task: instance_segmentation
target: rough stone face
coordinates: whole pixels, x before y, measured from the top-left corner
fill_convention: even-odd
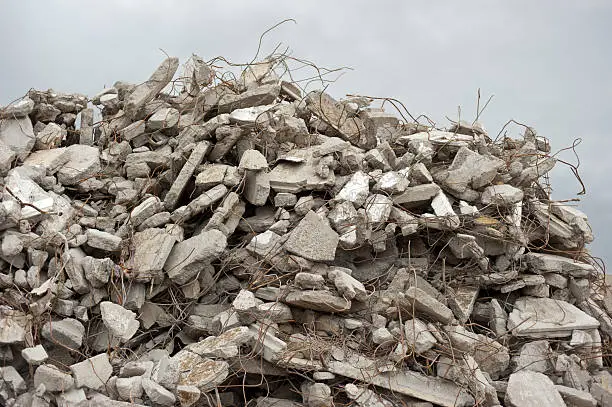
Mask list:
[[[70,390],[74,385],[74,380],[71,375],[61,371],[55,366],[47,364],[37,367],[34,376],[34,385],[37,389],[43,383],[47,392],[60,392]]]
[[[284,246],[286,250],[297,255],[313,261],[330,261],[334,260],[337,246],[339,241],[339,236],[323,219],[310,210],[304,217],[300,223],[294,228]]]
[[[196,275],[202,264],[216,259],[223,251],[227,244],[227,239],[219,230],[209,230],[202,233],[175,245],[165,263],[164,268],[170,278],[174,280],[177,284],[184,284]]]
[[[57,176],[58,180],[61,184],[70,186],[79,184],[93,177],[94,179],[98,175],[101,169],[100,158],[100,153],[98,148],[89,146],[76,144],[68,147],[67,152],[69,159],[59,170]]]
[[[121,247],[122,239],[118,236],[113,235],[113,234],[95,229],[88,229],[86,233],[87,239],[87,244],[91,247],[107,251],[116,251]]]
[[[22,357],[31,365],[39,365],[43,363],[48,359],[48,355],[43,346],[42,345],[38,345],[30,348],[26,348],[21,351]]]
[[[447,307],[429,295],[424,291],[416,287],[410,287],[405,293],[405,299],[403,303],[410,306],[411,308],[414,306],[415,311],[424,313],[444,323],[450,323],[454,317],[452,311]]]
[[[25,117],[24,118],[4,119],[0,120],[0,142],[14,153],[18,159],[23,160],[26,158],[34,146],[35,142],[35,138],[32,123],[29,118]]]
[[[491,204],[502,206],[506,206],[512,204],[522,201],[523,197],[523,191],[520,189],[506,184],[501,185],[495,185],[485,188],[482,194],[481,199],[482,203],[486,205]]]
[[[199,142],[196,146],[175,180],[165,197],[164,206],[169,210],[173,210],[176,206],[189,180],[192,176],[197,166],[200,165],[210,148],[210,143],[206,142]]]
[[[338,193],[334,199],[340,201],[345,200],[352,203],[357,207],[362,206],[365,202],[369,195],[369,176],[361,171],[358,171],[353,174],[351,178]]]
[[[85,332],[85,329],[81,322],[75,319],[67,318],[62,320],[50,322],[46,322],[43,326],[42,331],[42,336],[49,341],[53,343],[56,343],[75,350],[79,349],[82,343]]]
[[[427,325],[422,321],[418,319],[411,319],[404,322],[404,333],[406,342],[416,353],[421,354],[432,348],[437,342],[433,334],[429,332]]]
[[[508,324],[508,329],[513,331],[514,335],[521,336],[540,337],[549,338],[571,336],[573,329],[590,329],[599,327],[599,322],[594,318],[590,316],[573,305],[563,301],[546,298],[521,297],[515,302],[514,309],[509,315]]]
[[[103,321],[110,333],[118,338],[123,342],[128,341],[137,331],[140,325],[140,324],[136,319],[136,315],[134,312],[127,310],[120,305],[108,301],[100,302],[100,309]]]
[[[155,97],[171,80],[178,68],[179,62],[178,58],[170,57],[163,61],[160,65],[147,81],[135,87],[135,88],[128,97],[125,103],[125,107],[126,113],[132,117],[134,117],[140,108]]]
[[[137,281],[161,280],[163,277],[163,268],[176,242],[176,238],[170,234],[165,229],[157,228],[151,228],[134,234],[132,241],[134,248],[133,254],[131,260],[131,266],[134,274],[133,278]]]
[[[70,369],[74,378],[76,387],[86,387],[93,390],[99,390],[104,389],[106,383],[113,373],[113,369],[109,361],[107,353],[103,353],[72,365],[71,364]]]
[[[142,378],[142,386],[145,392],[151,401],[157,405],[164,406],[173,406],[177,398],[169,391],[162,386],[147,378]]]
[[[228,374],[229,364],[224,361],[217,361],[207,358],[202,357],[186,350],[182,350],[175,356],[179,362],[180,371],[179,386],[195,386],[203,392],[209,391],[224,381]]]
[[[315,310],[323,312],[341,312],[349,310],[351,306],[351,301],[345,299],[332,294],[328,291],[322,291],[315,290],[311,291],[294,291],[288,294],[283,300],[288,304],[302,308]]]
[[[506,391],[505,401],[506,405],[514,407],[531,406],[545,406],[556,407],[567,406],[552,381],[544,374],[525,370],[511,374]]]

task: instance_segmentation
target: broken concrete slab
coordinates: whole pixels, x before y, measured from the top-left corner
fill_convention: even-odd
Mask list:
[[[121,342],[125,342],[134,336],[141,324],[136,319],[136,315],[135,313],[124,308],[120,305],[107,301],[100,302],[100,310],[104,324],[112,335],[118,338]]]
[[[286,250],[297,255],[313,261],[334,261],[336,250],[339,240],[338,234],[319,216],[310,210],[298,225],[294,228],[284,246]]]
[[[505,397],[505,401],[506,405],[514,407],[531,406],[537,405],[540,406],[567,406],[553,383],[548,377],[541,373],[524,370],[512,374],[509,379]]]
[[[113,369],[110,363],[108,355],[105,352],[78,363],[71,365],[70,369],[74,378],[75,384],[78,388],[86,387],[93,390],[100,390],[104,389],[107,382],[113,373]]]
[[[164,201],[164,206],[169,210],[173,210],[176,206],[189,180],[192,176],[196,168],[203,160],[210,148],[210,143],[204,141],[197,144],[186,163],[185,164],[166,195]]]
[[[508,321],[508,330],[512,330],[515,336],[526,336],[540,338],[553,338],[558,337],[571,336],[573,329],[590,329],[599,327],[599,322],[594,318],[590,316],[573,305],[564,301],[545,298],[522,297],[517,299],[514,305],[514,310],[510,313]]]
[[[24,160],[28,155],[34,146],[35,142],[35,138],[32,123],[28,117],[21,118],[1,119],[0,122],[0,142],[14,153],[19,160]]]
[[[164,269],[170,278],[178,284],[185,284],[195,276],[201,268],[201,265],[214,260],[223,252],[227,245],[227,238],[218,230],[212,229],[195,236],[176,244],[173,248],[164,265]]]
[[[158,67],[152,74],[147,81],[135,87],[134,89],[126,99],[125,106],[126,113],[131,117],[135,117],[138,112],[146,103],[150,101],[169,83],[176,72],[179,62],[178,58],[173,57],[169,57],[161,63]]]

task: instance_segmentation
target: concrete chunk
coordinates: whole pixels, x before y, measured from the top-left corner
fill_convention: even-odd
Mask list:
[[[322,290],[314,290],[310,291],[292,291],[282,300],[288,304],[302,308],[325,312],[333,312],[331,313],[348,311],[351,306],[351,301],[332,294],[328,291]]]
[[[126,342],[136,333],[140,325],[139,321],[136,320],[136,315],[134,312],[127,310],[120,305],[107,301],[100,302],[100,310],[104,324],[112,335],[120,339],[121,342]]]
[[[297,255],[313,261],[334,261],[336,250],[339,240],[338,234],[319,216],[313,212],[309,211],[291,233],[284,246],[286,250]]]
[[[62,345],[70,349],[77,350],[81,347],[85,330],[84,326],[77,319],[67,318],[62,320],[50,322],[46,322],[43,326],[42,331],[42,336],[49,341],[53,343]]]
[[[413,286],[408,288],[404,294],[404,299],[402,303],[410,307],[414,306],[416,312],[422,312],[443,323],[450,323],[454,318],[452,311],[433,297],[429,296],[425,291]]]
[[[33,129],[32,123],[28,117],[21,118],[1,119],[0,122],[0,143],[9,148],[16,155],[19,160],[24,160],[28,155],[34,146],[36,140]]]
[[[178,58],[174,57],[170,57],[163,61],[152,74],[147,81],[135,87],[131,93],[127,98],[125,102],[125,111],[130,117],[134,117],[137,113],[145,104],[153,99],[172,79],[178,68],[179,62]]]
[[[546,298],[521,297],[514,303],[514,310],[510,313],[508,321],[508,330],[513,330],[514,335],[521,336],[552,338],[557,337],[571,336],[573,329],[590,329],[599,327],[599,322],[595,319],[568,302]]]
[[[167,259],[164,268],[170,278],[178,284],[185,284],[195,276],[201,268],[202,265],[214,260],[224,251],[227,245],[227,240],[224,234],[216,229],[203,232],[175,245]]]
[[[506,391],[505,402],[507,406],[516,407],[529,407],[533,406],[546,407],[564,407],[566,404],[553,383],[548,377],[541,373],[534,372],[525,370],[511,374]]]
[[[40,365],[48,359],[48,355],[43,346],[39,344],[37,346],[29,348],[24,348],[21,352],[22,357],[31,365]]]
[[[74,380],[71,375],[60,371],[55,365],[44,364],[37,368],[34,374],[34,385],[37,389],[42,383],[47,392],[62,392],[71,389],[74,385]]]
[[[105,352],[78,363],[71,365],[70,369],[74,377],[76,387],[86,387],[93,390],[101,390],[105,388],[106,383],[113,373],[113,369],[109,361],[108,355]]]
[[[189,180],[192,176],[197,166],[200,165],[210,148],[210,143],[205,141],[197,144],[193,151],[169,190],[165,197],[164,202],[166,209],[173,210],[176,206]]]

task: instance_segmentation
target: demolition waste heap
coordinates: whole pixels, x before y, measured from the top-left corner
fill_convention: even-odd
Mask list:
[[[398,100],[351,95],[337,100],[324,91],[305,89],[315,83],[324,90],[333,72],[282,54],[238,67],[219,57],[207,62],[194,55],[179,68],[179,59],[170,56],[141,84],[119,82],[90,96],[35,90],[0,110],[0,404],[14,407],[75,406],[255,406],[259,407],[388,406],[612,406],[609,346],[612,335],[612,294],[604,282],[604,271],[584,247],[594,239],[586,217],[572,201],[552,201],[547,173],[561,163],[535,129],[512,122],[498,134],[489,134],[480,123],[457,121],[444,128],[423,116],[415,118]],[[295,79],[290,63],[312,71],[309,81]],[[521,137],[509,137],[510,127]]]

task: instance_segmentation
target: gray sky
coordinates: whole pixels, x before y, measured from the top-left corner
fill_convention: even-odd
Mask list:
[[[165,1],[109,0],[89,2],[75,0],[53,1],[24,1],[0,0],[0,37],[4,39],[0,56],[0,104],[5,104],[34,88],[93,94],[119,80],[142,82],[164,57],[159,48],[184,60],[193,52],[207,59],[220,55],[237,62],[249,62],[256,50],[260,33],[285,18],[296,18],[297,24],[286,24],[270,33],[264,40],[263,51],[270,52],[279,41],[291,48],[294,56],[306,58],[324,67],[353,67],[329,89],[336,98],[355,93],[399,98],[413,114],[425,113],[441,125],[447,125],[445,116],[455,119],[460,104],[463,118],[474,119],[477,88],[481,88],[484,99],[494,93],[495,97],[481,118],[490,135],[496,135],[507,120],[512,119],[531,125],[551,140],[554,151],[571,145],[574,138],[584,139],[577,149],[581,161],[580,173],[587,188],[587,196],[575,196],[581,188],[568,169],[559,164],[552,175],[555,199],[582,198],[579,207],[588,214],[597,239],[591,246],[594,255],[609,260],[612,237],[612,139],[607,132],[612,96],[612,57],[609,42],[612,37],[612,2],[604,0],[557,1],[469,1],[315,1]],[[560,157],[576,164],[574,155],[565,151]],[[511,128],[511,135],[518,135],[519,128]]]

